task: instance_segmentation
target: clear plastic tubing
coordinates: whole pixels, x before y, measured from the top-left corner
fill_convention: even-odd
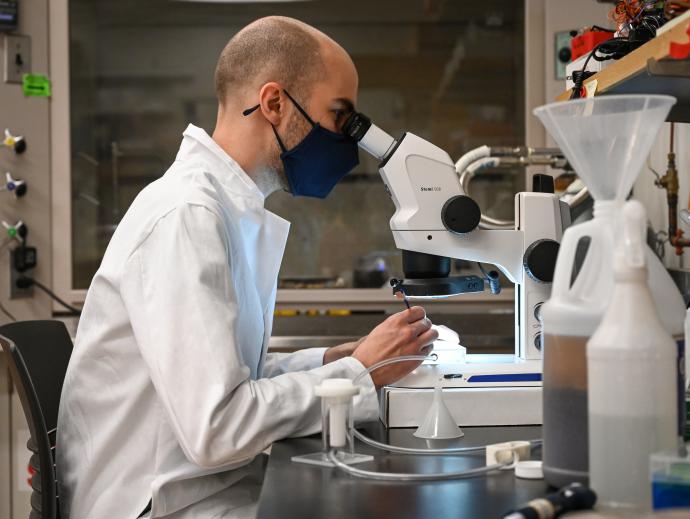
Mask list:
[[[467,470],[439,473],[392,473],[371,471],[357,468],[342,462],[338,459],[334,449],[328,453],[328,458],[336,467],[353,476],[372,479],[390,481],[419,481],[440,480],[463,479],[487,474],[491,472],[496,471],[513,463],[514,459],[506,460],[505,462]]]

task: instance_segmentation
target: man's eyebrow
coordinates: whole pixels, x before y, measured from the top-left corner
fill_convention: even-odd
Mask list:
[[[333,101],[339,103],[343,105],[346,110],[351,112],[355,110],[354,104],[350,99],[346,98],[337,98]]]

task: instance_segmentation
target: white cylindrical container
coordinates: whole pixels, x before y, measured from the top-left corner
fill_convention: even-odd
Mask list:
[[[324,452],[334,449],[342,449],[346,447],[352,448],[351,439],[347,435],[352,415],[352,405],[353,397],[359,393],[359,387],[353,384],[352,380],[343,378],[325,379],[320,385],[315,387],[315,395],[322,397],[322,433]]]
[[[601,323],[587,345],[589,469],[589,485],[597,493],[600,506],[607,508],[649,509],[651,505],[651,491],[648,468],[650,455],[655,452],[672,449],[678,445],[677,366],[678,356],[676,343],[662,323],[656,306],[648,284],[646,249],[644,238],[646,219],[641,203],[633,201],[625,204],[615,257],[613,293]]]
[[[330,446],[336,448],[342,448],[346,446],[347,438],[348,411],[351,404],[351,397],[345,401],[335,401],[330,404],[329,415],[329,424],[328,428],[330,436]]]

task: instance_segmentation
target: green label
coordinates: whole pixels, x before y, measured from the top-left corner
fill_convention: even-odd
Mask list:
[[[51,97],[51,83],[47,76],[35,74],[24,74],[23,77],[22,88],[25,96],[46,97]]]

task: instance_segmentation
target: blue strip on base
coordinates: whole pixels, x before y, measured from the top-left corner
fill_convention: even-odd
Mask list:
[[[472,383],[497,382],[542,382],[542,373],[520,373],[518,374],[507,374],[485,375],[477,375],[469,377],[468,382]]]

